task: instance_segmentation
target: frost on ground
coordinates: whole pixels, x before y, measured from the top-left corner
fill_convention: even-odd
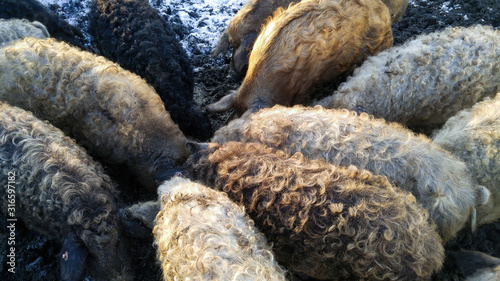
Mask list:
[[[88,31],[87,16],[90,10],[90,0],[38,0],[39,2],[48,7],[53,11],[57,13],[61,18],[65,20],[70,24],[80,29],[85,39],[84,45],[87,49],[91,44],[91,37]]]
[[[196,54],[209,54],[217,44],[220,35],[229,23],[231,19],[246,2],[245,0],[149,0],[150,4],[169,22],[174,25],[175,29],[178,34],[182,44],[189,56]],[[80,28],[82,32],[89,41],[85,44],[91,44],[90,37],[88,32],[87,15],[90,9],[91,0],[38,0],[43,4],[47,6],[56,12],[69,23]]]
[[[167,16],[170,21],[177,24],[182,23],[186,28],[186,35],[181,38],[181,42],[190,56],[193,54],[209,54],[217,44],[220,35],[227,26],[231,19],[246,2],[246,0],[186,0],[150,0],[151,5],[157,9],[163,16]]]

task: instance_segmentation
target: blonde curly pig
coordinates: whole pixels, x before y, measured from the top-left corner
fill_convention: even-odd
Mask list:
[[[137,75],[123,69],[117,64],[54,39],[44,39],[27,38],[14,42],[0,49],[0,99],[33,112],[35,116],[49,121],[88,148],[89,152],[110,163],[117,164],[125,164],[144,186],[156,191],[157,185],[154,180],[158,175],[183,163],[190,153],[186,146],[187,140],[176,124],[171,119],[160,98],[153,88]]]
[[[278,262],[291,271],[301,272],[313,278],[327,280],[426,280],[441,267],[444,256],[442,241],[433,224],[428,222],[428,213],[416,201],[414,196],[391,185],[386,178],[352,166],[347,168],[333,165],[322,160],[307,160],[300,152],[291,156],[282,151],[275,151],[258,143],[247,143],[229,142],[222,145],[211,143],[207,148],[193,154],[187,161],[187,170],[191,176],[209,186],[227,193],[230,199],[242,206],[271,243]]]
[[[448,120],[441,129],[434,134],[432,138],[434,142],[464,161],[468,168],[471,172],[474,179],[480,184],[489,189],[491,195],[487,203],[477,209],[477,225],[489,223],[500,219],[500,101],[500,92],[495,98],[486,100],[475,105],[470,109],[463,110]]]
[[[165,280],[254,280],[258,281],[277,280],[285,280],[285,270],[276,263],[271,248],[263,234],[254,226],[254,222],[246,215],[244,209],[232,202],[224,192],[214,190],[203,185],[180,177],[176,177],[163,183],[159,188],[162,208],[156,218],[153,233],[155,237],[155,245]]]
[[[368,113],[380,118],[409,125],[441,124],[462,109],[468,108],[486,97],[495,95],[500,89],[500,32],[489,26],[476,25],[471,27],[449,27],[441,31],[423,35],[370,57],[330,96],[313,103],[328,108],[344,108]]]
[[[130,256],[125,245],[126,241],[120,237],[121,232],[117,217],[118,192],[116,186],[105,173],[103,167],[88,156],[84,149],[78,146],[75,141],[66,136],[58,129],[46,122],[40,120],[27,111],[0,102],[0,169],[2,173],[0,180],[2,186],[0,199],[1,209],[7,217],[22,220],[27,227],[61,243],[62,247],[59,257],[62,280],[81,280],[85,271],[98,280],[133,280],[130,264]]]
[[[229,141],[259,142],[273,148],[283,150],[290,154],[300,152],[310,159],[321,158],[336,165],[345,166],[353,165],[361,169],[366,169],[376,174],[385,176],[397,187],[412,192],[423,207],[428,210],[431,219],[437,224],[439,232],[445,242],[453,237],[463,227],[474,212],[475,207],[484,203],[489,195],[488,191],[483,187],[475,185],[464,163],[423,135],[416,135],[411,131],[396,123],[391,123],[375,118],[364,113],[359,115],[349,110],[325,109],[318,106],[314,108],[299,106],[290,107],[276,106],[269,109],[264,109],[245,118],[233,121],[215,133],[211,141],[221,143]]]
[[[4,46],[9,42],[27,37],[33,37],[41,39],[51,37],[45,26],[41,23],[37,21],[31,22],[25,19],[10,19],[8,20],[4,19],[0,19],[0,47]]]

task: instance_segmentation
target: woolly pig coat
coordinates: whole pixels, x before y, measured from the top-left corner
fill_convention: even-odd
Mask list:
[[[69,234],[74,235],[87,250],[97,266],[96,270],[108,280],[115,279],[128,280],[133,278],[128,267],[126,254],[119,244],[119,230],[116,214],[117,208],[118,192],[115,185],[105,173],[102,166],[89,157],[86,152],[71,139],[47,122],[41,121],[30,113],[19,108],[11,106],[6,103],[0,103],[0,156],[1,184],[0,195],[1,211],[6,213],[7,218],[14,218],[22,220],[28,228],[32,229],[60,242]],[[70,254],[66,261],[70,264],[79,261],[72,261],[76,256]],[[10,204],[14,204],[14,210],[9,208]],[[78,274],[70,271],[69,274]]]
[[[0,0],[0,18],[7,19],[26,19],[30,21],[37,21],[43,24],[47,29],[51,36],[58,39],[85,50],[85,39],[81,31],[77,28],[71,25],[37,0]]]
[[[442,243],[434,225],[428,222],[426,211],[416,203],[414,196],[391,185],[385,178],[351,166],[347,168],[335,166],[322,160],[307,160],[299,153],[290,156],[282,151],[275,151],[257,143],[246,143],[229,142],[222,145],[210,143],[206,149],[192,155],[186,165],[191,175],[209,186],[227,193],[230,199],[242,206],[271,243],[277,260],[290,270],[304,273],[317,279],[334,280],[349,279],[426,280],[441,266],[444,256]]]
[[[428,210],[430,217],[437,225],[440,233],[445,241],[449,240],[464,226],[477,205],[485,202],[482,193],[487,191],[475,185],[464,163],[423,135],[416,135],[411,131],[396,123],[389,123],[381,119],[376,119],[366,114],[359,114],[346,110],[325,109],[321,107],[312,108],[301,106],[291,107],[276,106],[269,109],[263,109],[243,119],[236,119],[216,132],[212,141],[222,143],[229,141],[259,142],[273,148],[283,150],[291,154],[300,152],[310,159],[322,158],[335,165],[344,166],[354,165],[360,169],[366,169],[376,174],[385,176],[397,187],[412,192],[423,207]]]
[[[92,0],[89,24],[89,30],[96,44],[102,55],[119,64],[124,68],[139,75],[149,83],[156,90],[173,120],[185,134],[205,141],[214,133],[208,118],[195,106],[193,99],[194,75],[190,60],[171,25],[159,14],[157,10],[150,6],[149,1],[139,0]]]
[[[276,104],[289,105],[308,103],[311,87],[315,84],[335,79],[348,74],[369,56],[392,46],[393,42],[389,9],[379,0],[303,0],[287,9],[278,9],[262,29],[256,40],[249,58],[249,67],[243,82],[236,92],[230,94],[207,108],[212,111],[224,111],[234,106],[235,112],[240,116],[247,112],[254,112],[261,108],[270,107]]]
[[[25,19],[12,19],[8,20],[0,19],[0,47],[8,43],[8,42],[24,38],[25,37],[33,37],[42,39],[50,36],[45,26],[39,22],[35,21],[31,22]]]
[[[441,129],[434,134],[433,141],[465,162],[473,177],[478,183],[488,188],[491,194],[489,201],[484,205],[477,209],[477,225],[484,224],[498,220],[500,217],[500,103],[500,93],[493,99],[479,102],[470,109],[462,110],[456,115],[450,118]]]
[[[415,125],[441,124],[462,109],[468,108],[486,97],[495,95],[500,89],[500,32],[488,26],[477,25],[470,27],[449,27],[442,31],[421,35],[403,44],[386,50],[368,58],[332,95],[313,103],[328,108],[343,108],[367,113],[386,120]]]
[[[156,218],[153,232],[159,260],[164,274],[164,280],[226,280],[285,281],[285,271],[276,262],[270,246],[263,235],[254,225],[253,220],[249,219],[243,208],[230,200],[226,193],[209,188],[203,185],[180,177],[176,177],[171,180],[164,182],[159,188],[160,197],[162,208]]]
[[[156,175],[183,163],[190,153],[186,145],[187,140],[176,124],[172,121],[161,100],[152,87],[138,76],[99,56],[78,49],[53,39],[44,39],[26,38],[25,40],[14,42],[0,49],[0,99],[30,111],[39,118],[48,120],[88,148],[91,154],[111,163],[126,164],[132,173],[137,176],[141,184],[155,190],[157,186],[153,180]]]

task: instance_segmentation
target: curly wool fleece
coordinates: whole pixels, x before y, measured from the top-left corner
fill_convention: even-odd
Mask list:
[[[491,194],[490,198],[487,203],[481,206],[477,210],[477,225],[489,223],[500,219],[500,93],[498,93],[496,98],[483,101],[478,103],[470,109],[463,110],[456,115],[450,118],[439,131],[434,134],[433,141],[465,162],[473,177],[478,183],[488,188]]]
[[[0,47],[4,46],[9,42],[27,37],[33,37],[42,39],[44,38],[51,37],[45,26],[39,22],[35,21],[31,22],[25,19],[9,19],[11,20],[0,19]]]
[[[120,233],[116,213],[117,209],[118,193],[116,186],[104,172],[103,167],[87,155],[86,151],[59,130],[48,123],[40,120],[29,112],[0,102],[0,169],[3,175],[15,172],[15,183],[16,217],[23,221],[27,227],[61,242],[70,233],[74,234],[89,252],[97,267],[93,268],[107,280],[132,280],[133,276],[128,266],[126,250],[120,246]],[[2,175],[0,182],[2,184],[0,201],[3,211],[7,210],[8,177]]]
[[[379,280],[426,280],[441,267],[444,256],[442,242],[433,224],[428,222],[428,214],[416,201],[414,196],[391,185],[385,177],[375,175],[365,170],[359,170],[353,166],[346,168],[333,165],[322,160],[307,160],[300,152],[291,156],[282,151],[275,151],[258,143],[247,143],[229,142],[222,145],[210,143],[207,148],[194,154],[188,159],[187,168],[191,175],[205,184],[227,193],[230,199],[242,206],[271,243],[277,260],[288,269],[319,279],[332,280],[358,279]]]
[[[229,141],[260,142],[270,147],[283,150],[290,154],[300,152],[310,159],[322,158],[335,165],[344,166],[354,165],[360,169],[366,169],[376,174],[385,176],[397,187],[412,192],[423,207],[428,210],[430,217],[437,225],[440,233],[445,241],[449,240],[464,226],[477,205],[484,203],[483,192],[488,193],[483,187],[476,187],[464,163],[434,143],[424,135],[416,135],[411,131],[396,123],[387,122],[382,119],[377,119],[364,113],[359,115],[352,111],[336,109],[325,109],[319,106],[313,108],[301,106],[290,107],[276,106],[269,109],[263,109],[247,118],[235,120],[215,133],[212,141],[222,143]]]
[[[344,108],[368,113],[380,118],[405,124],[441,124],[462,109],[468,108],[486,97],[495,95],[500,89],[500,32],[489,26],[476,25],[471,27],[449,27],[442,31],[423,35],[368,58],[332,95],[314,103],[327,108]]]
[[[226,193],[209,188],[201,184],[179,177],[175,177],[159,186],[159,191],[162,208],[156,218],[153,232],[158,255],[163,272],[164,280],[248,280],[265,281],[270,280],[285,281],[285,270],[276,263],[271,247],[262,233],[254,226],[254,222],[246,214],[243,208],[231,201]]]
[[[187,139],[170,117],[157,93],[140,77],[122,68],[117,64],[54,39],[26,38],[0,48],[0,99],[30,111],[39,118],[47,120],[78,141],[86,145],[92,154],[112,164],[126,164],[131,172],[138,178],[143,186],[156,191],[157,185],[153,179],[160,173],[176,167],[185,161],[190,152],[186,145]]]

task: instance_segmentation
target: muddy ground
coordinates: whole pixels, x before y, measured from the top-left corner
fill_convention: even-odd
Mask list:
[[[449,1],[413,0],[410,4],[403,18],[393,25],[394,40],[396,45],[422,33],[427,33],[443,29],[448,26],[469,26],[475,24],[485,24],[500,28],[500,2],[496,0],[455,0]],[[60,245],[58,241],[52,241],[39,234],[32,232],[19,221],[16,224],[15,238],[16,246],[15,259],[16,265],[14,274],[7,271],[8,238],[7,223],[5,216],[0,213],[0,228],[2,229],[0,239],[0,280],[58,280],[58,261]],[[223,58],[212,59],[207,53],[199,52],[193,52],[191,59],[195,72],[196,86],[195,95],[198,105],[202,110],[208,104],[218,100],[230,90],[238,88],[239,83],[227,78],[230,56],[228,51]],[[450,241],[445,247],[449,250],[465,249],[481,251],[500,258],[500,222],[482,226],[472,235],[469,230],[464,229],[455,240]],[[134,264],[137,274],[136,280],[161,280],[160,270],[155,261],[155,253],[150,241],[133,240],[130,248],[134,251]],[[447,259],[441,271],[434,276],[432,280],[463,280],[465,276],[461,271],[457,269],[452,261]],[[129,184],[131,180],[127,174],[121,173],[119,169],[107,167],[110,174],[118,183],[129,185],[130,191],[135,188]],[[315,96],[320,97],[332,93],[339,80],[316,88]],[[214,128],[220,127],[226,120],[230,113],[224,114],[208,114]],[[150,198],[131,192],[123,195],[124,201],[131,202]],[[183,37],[188,31],[177,21],[173,22],[179,35]],[[415,128],[419,132],[430,133],[433,128]],[[93,280],[87,276],[86,280]]]

